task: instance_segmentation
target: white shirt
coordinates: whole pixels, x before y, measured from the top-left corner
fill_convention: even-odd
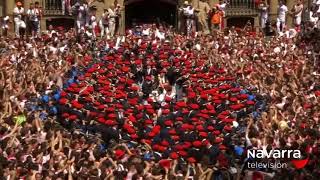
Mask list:
[[[104,13],[103,13],[101,17],[101,21],[103,25],[107,25],[108,23],[108,13],[106,12]]]
[[[297,35],[297,31],[293,28],[291,29],[289,29],[289,30],[285,32],[286,37],[288,38],[292,38],[296,36]]]
[[[316,23],[318,21],[318,17],[314,17],[313,14],[312,10],[311,12],[310,10],[310,20],[311,22]],[[320,9],[320,8],[319,7],[319,9]]]
[[[34,21],[39,21],[39,17],[38,19],[39,14],[39,10],[34,8],[35,9],[29,9],[27,12],[28,17],[29,15],[29,20]]]
[[[77,20],[80,21],[85,21],[86,16],[85,18],[86,10],[84,6],[80,6],[79,9],[78,15],[77,16]]]
[[[150,34],[150,29],[148,27],[146,30],[145,28],[142,32],[143,35],[149,36]]]
[[[109,24],[111,22],[112,23],[116,21],[115,16],[116,18],[116,13],[111,9],[109,8],[108,10],[109,14],[108,19],[109,17]]]
[[[164,32],[160,32],[158,29],[156,32],[156,37],[162,40],[163,39],[165,39],[165,33]]]
[[[285,21],[286,17],[286,12],[287,14],[288,9],[286,5],[281,5],[280,7],[279,5],[278,12],[278,17],[281,21]]]
[[[302,15],[303,10],[302,12],[303,8],[303,4],[299,4],[301,5],[295,5],[294,7],[296,12],[297,11],[301,11],[299,13],[294,16],[296,17],[301,17]]]
[[[53,53],[53,54],[57,54],[58,50],[58,49],[52,46],[50,46],[49,49],[49,51]]]
[[[48,34],[50,38],[51,38],[54,33],[58,33],[54,30],[50,30],[52,31],[48,31]]]
[[[264,18],[268,18],[268,7],[264,6],[261,8],[261,17]]]
[[[225,12],[225,11],[227,4],[225,3],[221,3],[223,4],[219,4],[219,8],[224,14]]]
[[[190,15],[189,16],[194,14],[194,8],[193,8],[188,7],[183,9],[184,11],[185,16],[186,15]]]
[[[89,20],[91,20],[91,24],[93,27],[97,25],[96,18],[97,17],[93,15],[92,17],[91,15],[91,19]]]
[[[24,9],[22,6],[20,9],[17,7],[15,7],[13,11],[13,12],[15,16],[15,18],[13,19],[17,20],[21,20],[22,16],[23,12],[24,14]]]
[[[9,22],[3,19],[2,28],[4,29],[9,28],[8,23]]]

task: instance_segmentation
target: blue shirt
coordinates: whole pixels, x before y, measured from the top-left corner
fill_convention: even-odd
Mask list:
[[[42,95],[42,101],[46,103],[48,103],[50,99],[48,95],[44,95],[43,97]]]

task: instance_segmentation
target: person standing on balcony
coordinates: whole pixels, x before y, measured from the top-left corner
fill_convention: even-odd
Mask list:
[[[28,21],[29,23],[29,27],[33,38],[34,37],[37,35],[39,24],[39,16],[40,14],[38,10],[34,7],[33,3],[30,3],[30,8],[27,12]]]
[[[212,25],[211,30],[220,30],[221,26],[221,22],[223,14],[223,13],[219,8],[218,9],[216,5],[215,8],[214,6],[212,10],[211,25]]]
[[[16,6],[13,11],[14,16],[15,32],[16,37],[20,37],[20,30],[23,29],[24,29],[25,31],[26,25],[23,19],[25,14],[24,7],[23,9],[22,4],[19,0],[16,4]]]
[[[115,10],[114,10],[116,15],[116,19],[115,17],[116,21],[115,34],[118,34],[119,32],[120,22],[121,12],[121,8],[120,4],[117,4]]]
[[[268,13],[269,5],[268,5],[266,0],[264,0],[259,4],[260,16],[260,25],[263,30],[266,26],[266,23],[268,19]]]
[[[39,3],[37,0],[35,3],[35,10],[38,17],[39,22],[38,25],[38,29],[37,30],[39,31],[35,32],[39,35],[40,35],[41,29],[41,25],[40,24],[43,12],[40,6],[39,7]]]
[[[297,4],[294,5],[292,9],[292,15],[294,20],[294,24],[296,27],[298,31],[300,28],[301,23],[302,19],[303,5],[301,1],[302,0],[297,0]]]
[[[97,20],[96,13],[97,9],[94,5],[93,7],[90,7],[90,19],[89,26],[91,30],[92,28],[92,37],[95,39],[98,32],[97,29]]]
[[[194,8],[190,5],[188,1],[185,1],[184,3],[186,7],[184,8],[183,9],[183,13],[185,17],[186,21],[186,23],[187,35],[190,36],[193,34],[195,27],[195,23],[194,18],[195,20],[195,15]]]
[[[288,8],[287,7],[282,0],[280,0],[278,10],[277,25],[276,23],[278,33],[282,32],[285,27],[286,23],[286,13],[288,12]]]
[[[114,12],[115,8],[111,7],[108,9],[108,13],[109,27],[110,37],[113,38],[115,34],[116,23],[116,19],[117,15],[115,11]]]
[[[201,25],[201,29],[204,33],[208,34],[209,32],[208,21],[207,23],[208,19],[208,15],[210,10],[210,7],[208,3],[204,0],[200,0],[199,3],[198,7],[199,9],[199,13],[198,15],[199,21]]]
[[[106,34],[107,36],[109,32],[108,17],[108,10],[107,8],[103,10],[105,11],[102,15],[99,21],[100,33],[101,38],[103,38]]]
[[[6,37],[7,35],[7,31],[8,33],[10,19],[9,16],[4,16],[6,17],[2,18],[1,29],[2,27],[2,35]]]
[[[81,29],[85,27],[86,23],[86,11],[85,7],[81,5],[81,6],[78,7],[77,14],[76,22],[77,26],[78,33],[80,33]]]
[[[218,3],[217,7],[222,14],[221,18],[220,29],[223,30],[225,25],[224,24],[224,20],[226,12],[225,12],[227,5],[228,7],[229,1],[219,0],[219,5]]]

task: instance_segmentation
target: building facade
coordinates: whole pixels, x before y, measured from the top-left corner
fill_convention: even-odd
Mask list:
[[[97,9],[97,16],[100,16],[106,8],[111,7],[117,4],[120,4],[122,8],[119,31],[124,32],[125,28],[129,23],[137,12],[141,12],[141,9],[149,10],[142,13],[147,17],[148,13],[152,13],[157,11],[168,12],[168,8],[170,9],[171,15],[174,20],[170,20],[176,24],[179,20],[177,14],[178,8],[183,4],[185,0],[82,0],[89,2],[91,6],[95,6]],[[66,27],[74,25],[74,17],[69,14],[65,5],[66,1],[70,2],[72,4],[81,0],[20,0],[23,4],[25,9],[29,9],[29,4],[37,1],[41,4],[44,14],[43,18],[41,20],[41,24],[42,30],[46,29],[50,24],[56,26],[62,26]],[[255,26],[259,26],[259,12],[257,9],[257,3],[261,0],[229,0],[230,5],[226,10],[225,24],[229,25],[237,25],[237,23],[249,20],[253,22]],[[9,15],[13,20],[13,16],[12,12],[17,0],[0,0],[0,15]],[[272,20],[274,21],[277,15],[278,0],[268,0],[269,7],[269,14]],[[212,7],[220,1],[218,0],[201,0],[202,1],[207,1],[210,6]],[[289,11],[293,6],[296,0],[287,0],[286,4],[287,4]],[[197,9],[200,0],[190,0],[188,1]],[[288,18],[288,25],[290,26],[292,19],[289,15]],[[156,3],[158,5],[151,5]],[[147,7],[146,4],[150,4]]]

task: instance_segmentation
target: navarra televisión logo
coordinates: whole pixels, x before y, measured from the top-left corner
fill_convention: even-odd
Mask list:
[[[296,169],[300,169],[302,168],[306,165],[308,161],[308,156],[306,159],[302,159],[302,154],[300,150],[279,150],[275,149],[271,150],[261,149],[250,149],[248,150],[247,151],[247,157],[249,161],[247,163],[247,167],[250,169],[254,169],[258,168],[260,169],[264,168],[265,169],[284,168],[288,168],[290,162]]]

